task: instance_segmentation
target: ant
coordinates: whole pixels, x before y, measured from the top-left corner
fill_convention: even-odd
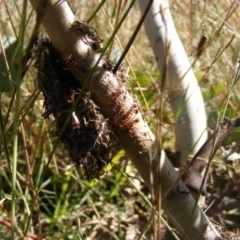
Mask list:
[[[73,60],[72,55],[73,54],[67,55],[68,54],[64,55],[62,59],[63,59],[63,62],[68,63],[66,64],[70,63],[70,60]]]
[[[73,54],[67,55],[67,54],[63,56],[62,59],[63,63],[69,66],[71,65],[71,66],[79,68],[83,71],[85,71],[85,69],[81,66],[75,61],[74,62]],[[68,70],[66,67],[65,70]]]
[[[114,110],[113,123],[113,125],[115,125],[119,124],[120,128],[122,128],[124,130],[130,129],[133,125],[135,123],[139,122],[139,119],[137,118],[133,120],[132,117],[128,117],[132,114],[136,114],[138,113],[137,104],[135,103],[133,103],[131,107],[124,113],[123,114],[121,110],[119,113],[116,113],[116,110]],[[120,121],[120,125],[119,123]]]
[[[121,125],[123,131],[127,130],[130,134],[131,127],[132,128],[135,123],[139,122],[139,119],[137,118],[133,120],[131,119],[127,121],[123,122],[123,125]],[[130,135],[132,135],[131,133]]]
[[[119,89],[117,91],[111,94],[112,98],[117,98],[124,93],[125,96],[125,90]]]

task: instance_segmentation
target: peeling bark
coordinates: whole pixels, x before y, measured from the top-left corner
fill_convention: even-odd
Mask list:
[[[134,99],[125,88],[124,84],[119,77],[121,73],[114,74],[100,62],[87,87],[90,92],[91,97],[98,106],[103,116],[108,119],[115,134],[139,172],[145,183],[153,193],[154,197],[157,201],[161,201],[161,197],[170,187],[177,178],[179,176],[162,150],[162,153],[158,142],[143,118],[140,110],[132,111],[131,110],[135,103]],[[49,1],[46,6],[42,21],[43,25],[49,36],[54,47],[63,54],[71,54],[77,64],[69,65],[69,69],[81,86],[83,86],[91,69],[99,55],[84,38],[84,36],[79,35],[78,31],[72,31],[71,26],[75,20],[74,17],[65,1],[56,1],[56,5]],[[198,206],[193,210],[195,201],[190,194],[183,194],[183,191],[186,187],[180,179],[173,189],[162,202],[162,206],[181,235],[187,230],[188,222],[191,217],[191,223],[186,235],[186,239],[217,239],[220,235],[215,229]],[[38,7],[41,1],[30,0],[37,13]],[[90,70],[85,72],[78,65],[83,65]]]

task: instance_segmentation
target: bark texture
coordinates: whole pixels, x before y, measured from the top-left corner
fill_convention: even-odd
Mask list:
[[[175,28],[167,0],[154,0],[150,10],[145,20],[144,24],[148,39],[153,50],[162,79],[164,85],[164,89],[168,92],[172,109],[175,116],[175,123],[174,127],[175,131],[175,145],[176,150],[180,155],[179,164],[184,165],[188,158],[189,154],[195,154],[197,151],[203,144],[207,138],[206,127],[206,117],[205,108],[201,92],[187,56],[183,46]],[[147,5],[148,1],[139,0],[140,11],[143,13]]]
[[[116,136],[133,162],[147,186],[153,193],[156,200],[161,202],[161,197],[170,187],[177,178],[178,175],[162,150],[162,153],[158,142],[143,118],[140,109],[135,106],[136,102],[126,89],[121,79],[124,78],[122,72],[118,72],[115,74],[101,61],[91,78],[87,88],[90,91],[91,97],[98,106],[103,116],[108,119]],[[86,38],[83,34],[79,34],[79,30],[73,31],[71,27],[74,23],[75,19],[68,6],[65,1],[56,1],[56,4],[47,0],[47,4],[44,9],[42,23],[50,38],[54,47],[63,54],[71,55],[76,64],[70,64],[69,68],[74,76],[81,86],[83,86],[92,67],[99,55],[98,51],[94,50],[91,43],[91,39],[86,40]],[[186,239],[216,239],[220,236],[197,205],[194,211],[195,199],[189,194],[183,194],[186,187],[180,179],[169,194],[162,202],[162,206],[181,235],[183,235],[187,228],[189,219],[191,218],[191,223],[186,234]],[[41,1],[35,0],[30,0],[36,12],[38,12]]]

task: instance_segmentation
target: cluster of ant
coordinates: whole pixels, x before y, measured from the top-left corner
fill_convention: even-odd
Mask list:
[[[44,104],[45,112],[43,115],[44,118],[54,117],[56,124],[56,133],[68,151],[71,158],[74,162],[83,166],[87,177],[90,178],[97,178],[104,173],[105,166],[110,162],[117,149],[118,144],[115,136],[109,129],[107,120],[103,120],[98,108],[91,98],[90,93],[88,92],[82,93],[79,85],[68,69],[66,61],[60,56],[52,46],[48,39],[40,39],[36,48],[36,61],[35,65],[38,70],[38,86],[44,96]]]
[[[113,111],[112,117],[110,120],[112,126],[114,127],[118,127],[120,130],[121,131],[127,132],[128,135],[132,137],[134,133],[133,128],[134,125],[139,122],[139,118],[136,117],[139,111],[139,108],[137,100],[134,100],[134,101],[128,109],[126,110],[121,109],[121,101],[120,102],[117,106],[113,107],[112,113]],[[112,94],[112,98],[115,99],[121,100],[121,97],[124,99],[126,98],[126,94],[127,94],[126,90],[119,89],[114,93]]]

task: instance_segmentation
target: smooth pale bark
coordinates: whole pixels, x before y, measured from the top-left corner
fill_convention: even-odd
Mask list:
[[[124,124],[120,118],[118,124],[114,124],[112,128],[118,139],[131,159],[147,186],[153,193],[156,200],[159,198],[159,188],[162,196],[167,191],[176,179],[178,175],[164,153],[160,149],[159,144],[148,126],[142,117],[141,111],[129,114],[123,118]],[[42,22],[54,46],[63,54],[72,54],[75,60],[80,63],[84,61],[85,66],[91,68],[98,55],[85,42],[81,43],[83,39],[78,33],[69,29],[75,18],[64,0],[55,5],[49,1]],[[101,112],[105,118],[112,119],[116,113],[125,112],[129,111],[134,103],[134,99],[127,91],[123,83],[118,79],[117,74],[115,75],[111,72],[106,70],[101,66],[99,66],[91,80],[88,89],[91,93],[91,97],[100,108]],[[192,214],[195,201],[190,194],[183,194],[186,187],[181,180],[180,180],[166,198],[162,202],[162,206],[181,235],[183,235],[187,227],[189,219]],[[216,239],[219,235],[198,206],[197,206],[193,214],[190,226],[186,235],[186,239]],[[86,73],[82,73],[80,68],[72,67],[71,71],[80,84],[84,84]],[[123,131],[121,126],[135,119],[139,119],[127,131]],[[38,6],[39,0],[30,0],[35,10],[38,12]]]
[[[184,166],[190,153],[194,155],[207,139],[206,124],[206,117],[205,108],[201,92],[185,51],[177,33],[174,24],[170,11],[167,0],[154,0],[150,10],[144,22],[145,29],[151,46],[155,56],[160,73],[164,75],[166,70],[166,75],[164,87],[168,92],[172,109],[176,119],[174,127],[175,129],[175,143],[176,151],[179,151],[180,155],[180,164]],[[139,0],[140,11],[143,13],[146,8],[148,1]],[[166,66],[166,58],[169,58]]]

